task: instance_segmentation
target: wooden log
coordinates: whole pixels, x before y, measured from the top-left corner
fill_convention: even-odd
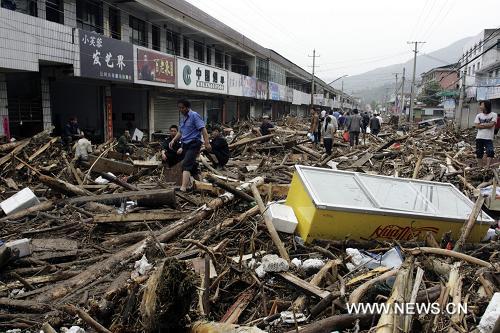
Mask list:
[[[360,158],[352,163],[349,167],[350,168],[357,168],[362,166],[369,160],[373,157],[373,154],[368,152],[367,152]]]
[[[461,252],[463,245],[467,240],[473,228],[476,223],[477,218],[479,214],[482,210],[482,206],[484,202],[485,198],[481,194],[476,200],[475,204],[471,212],[468,220],[462,227],[460,236],[456,243],[454,247],[454,251]]]
[[[417,179],[418,174],[421,168],[422,161],[423,157],[423,153],[421,152],[419,155],[418,159],[415,166],[412,177],[413,179]]]
[[[101,333],[113,333],[107,329],[94,319],[86,312],[79,308],[71,304],[67,304],[62,307],[63,310],[69,314],[73,315],[77,315],[79,317],[90,326],[98,332]]]
[[[9,151],[13,149],[27,141],[29,141],[29,139],[25,139],[25,140],[11,142],[3,144],[0,145],[0,153],[8,152]]]
[[[65,281],[55,284],[45,293],[37,297],[37,301],[43,302],[47,301],[51,302],[65,296],[74,289],[83,287],[91,283],[95,280],[105,275],[122,263],[139,258],[144,250],[146,244],[146,240],[142,240],[112,255],[105,260],[92,265],[78,275]],[[174,226],[167,226],[154,233],[158,241],[165,242],[175,237],[185,230],[188,230],[211,214],[215,209],[220,207],[235,198],[231,193],[226,193],[194,211],[184,218],[176,222]],[[145,234],[141,234],[142,238],[146,237],[151,232],[146,232]]]
[[[250,303],[255,296],[255,292],[252,290],[248,290],[241,293],[233,304],[229,308],[223,316],[220,321],[221,322],[231,324],[237,324],[239,318],[242,313]]]
[[[0,306],[5,307],[24,310],[25,311],[39,313],[43,313],[51,311],[52,307],[48,304],[43,303],[41,302],[25,300],[19,300],[8,298],[0,298]]]
[[[240,198],[249,202],[253,202],[255,201],[254,197],[253,197],[242,191],[237,189],[226,182],[210,174],[208,174],[206,178],[212,183],[229,192]]]
[[[328,307],[332,305],[332,302],[336,299],[340,297],[341,293],[339,292],[331,292],[328,296],[322,299],[316,304],[311,308],[310,313],[311,317],[314,318],[316,317]]]
[[[46,175],[39,174],[38,179],[44,184],[50,188],[62,194],[69,196],[82,196],[91,195],[90,192],[79,187],[59,179],[54,178]]]
[[[97,156],[93,155],[89,155],[89,159],[88,164],[92,165],[95,161],[96,162],[92,170],[107,173],[105,172],[110,172],[116,174],[123,174],[130,175],[134,173],[135,169],[134,165],[125,162],[117,161],[102,157],[98,158]]]
[[[57,333],[57,331],[47,322],[43,323],[43,324],[41,328],[43,332],[44,333]]]
[[[88,195],[70,199],[69,198],[68,203],[73,205],[82,203],[91,202],[111,203],[112,204],[120,203],[123,199],[136,200],[140,206],[148,206],[157,207],[163,205],[175,206],[175,195],[174,191],[166,189],[157,189],[153,190],[132,191],[119,193],[98,195]]]
[[[270,217],[266,213],[265,215],[266,207],[265,207],[259,192],[256,185],[252,183],[251,187],[253,195],[258,206],[260,211],[264,218],[265,224],[272,240],[275,245],[278,249],[278,251],[283,259],[290,263],[290,259],[288,253],[281,240],[274,226]]]
[[[298,146],[294,147],[311,156],[317,159],[321,159],[322,154],[318,152],[307,147],[303,145],[296,145]]]
[[[17,146],[16,146],[12,152],[0,158],[0,166],[1,166],[10,160],[10,159],[21,151],[29,144],[30,140],[25,140],[27,141],[23,141]]]
[[[492,264],[477,258],[458,252],[450,250],[434,248],[424,247],[409,249],[407,250],[414,255],[423,254],[421,253],[439,255],[451,257],[458,259],[463,260],[472,264],[473,264],[489,268],[493,268]]]
[[[365,282],[359,286],[353,291],[351,293],[349,297],[349,303],[354,304],[358,304],[365,292],[369,290],[373,285],[397,274],[398,270],[399,269],[394,269],[392,270],[387,272],[369,280]]]
[[[263,331],[256,327],[242,326],[234,324],[215,322],[196,321],[192,326],[191,329],[186,332],[193,333],[267,333]]]
[[[246,138],[239,141],[231,144],[229,145],[229,149],[235,149],[235,148],[249,144],[258,142],[270,139],[275,136],[273,135],[275,134],[270,134],[266,135],[254,138]]]
[[[180,212],[138,212],[140,213],[118,214],[114,213],[108,214],[97,214],[93,216],[93,223],[124,223],[131,222],[154,221],[161,221],[176,220],[180,218],[185,217],[188,213]]]
[[[369,327],[374,319],[378,317],[377,315],[367,314],[343,314],[339,315],[336,315],[317,321],[311,323],[305,326],[285,332],[288,333],[329,333],[335,330],[340,330],[354,327],[356,321],[359,320],[360,326],[365,328]]]
[[[282,272],[276,274],[280,276],[288,282],[291,283],[296,286],[309,293],[317,296],[321,298],[324,298],[326,297],[331,293],[318,287],[308,282],[301,279],[290,273],[286,272]]]
[[[0,222],[17,220],[18,219],[23,218],[29,215],[36,213],[40,211],[46,211],[51,209],[54,207],[54,203],[51,201],[44,201],[36,205],[22,210],[11,214],[2,218],[0,218]]]

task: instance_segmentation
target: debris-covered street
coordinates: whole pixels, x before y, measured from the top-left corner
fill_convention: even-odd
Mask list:
[[[497,187],[498,172],[474,167],[472,130],[457,132],[451,127],[412,129],[406,133],[397,133],[387,124],[378,137],[367,134],[354,151],[336,137],[332,155],[328,156],[311,144],[305,135],[307,128],[302,119],[288,117],[276,124],[274,132],[264,138],[251,133],[258,123],[242,122],[229,129],[231,158],[224,169],[215,169],[204,154],[200,155],[201,175],[191,191],[178,191],[179,170],[155,162],[161,159],[158,142],[135,142],[133,154],[124,158],[113,150],[115,141],[99,145],[86,163],[75,165],[72,152],[67,153],[59,137],[52,138],[43,132],[25,140],[1,145],[2,198],[6,199],[28,187],[31,191],[17,200],[27,206],[1,218],[1,238],[4,243],[1,254],[0,316],[2,329],[43,330],[48,333],[63,327],[78,326],[87,331],[108,332],[166,331],[231,332],[231,323],[253,328],[242,331],[295,332],[328,332],[341,329],[360,332],[380,325],[406,325],[426,332],[467,331],[477,326],[499,284],[497,235],[487,241],[470,243],[467,238],[471,230],[465,227],[477,220],[487,186]],[[286,219],[275,224],[270,209],[286,200],[293,175],[298,164],[320,168],[451,183],[476,204],[460,232],[436,238],[436,231],[395,232],[370,239],[352,239],[349,234],[305,243]],[[469,312],[459,314],[393,315],[347,314],[347,306],[370,303],[390,304],[403,300],[414,303],[467,304]],[[327,191],[343,191],[341,184]]]

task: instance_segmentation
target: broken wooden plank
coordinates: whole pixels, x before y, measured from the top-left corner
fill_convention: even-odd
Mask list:
[[[221,319],[220,322],[231,324],[237,324],[240,316],[246,308],[250,303],[254,297],[255,293],[253,290],[248,290],[243,292],[239,295],[237,299],[229,308]]]
[[[54,178],[49,176],[40,174],[38,178],[42,183],[54,190],[63,194],[70,196],[83,196],[90,195],[90,192],[79,187],[59,179]]]
[[[349,167],[352,168],[356,168],[361,167],[373,157],[373,154],[369,152],[367,152],[360,158],[352,163]]]
[[[159,221],[176,220],[184,217],[188,214],[184,212],[160,212],[144,212],[124,214],[95,214],[93,217],[93,223],[122,223],[131,222],[154,221]]]
[[[24,141],[19,145],[10,153],[0,158],[0,166],[4,164],[9,161],[12,157],[13,156],[17,154],[29,144],[30,140],[25,140],[27,141]]]
[[[158,167],[162,165],[162,161],[152,160],[133,160],[132,164],[136,167],[149,168],[154,167]]]
[[[246,138],[239,141],[235,143],[233,143],[229,145],[229,149],[233,149],[241,146],[257,142],[268,140],[275,136],[273,135],[275,134],[270,134],[259,137],[253,138]]]
[[[12,220],[16,220],[32,214],[36,213],[40,211],[46,211],[51,209],[54,207],[54,203],[51,201],[44,201],[36,205],[11,214],[7,216],[0,218],[0,222]]]
[[[290,273],[286,272],[277,273],[277,274],[287,281],[300,288],[303,290],[308,292],[321,298],[323,298],[327,297],[330,293],[330,292],[322,289],[317,286],[313,285],[310,283],[301,279]]]
[[[31,162],[37,157],[41,154],[47,149],[54,143],[58,140],[58,137],[54,137],[45,144],[29,157],[27,161],[28,163]],[[16,166],[16,170],[21,170],[24,166],[24,164],[20,163]]]
[[[163,205],[175,206],[175,194],[173,190],[165,189],[157,189],[153,190],[130,191],[119,193],[96,195],[83,196],[69,199],[67,203],[76,204],[90,202],[112,203],[121,202],[122,199],[137,200],[140,206],[148,206],[157,207]]]
[[[31,245],[33,252],[46,251],[69,251],[78,249],[78,242],[74,240],[63,238],[41,238],[37,239],[32,239]]]
[[[97,161],[98,157],[94,155],[89,155],[89,159],[88,164],[92,165],[95,161],[96,162],[92,170],[95,171],[105,172],[103,173],[110,172],[116,174],[125,174],[130,175],[134,173],[135,169],[134,165],[125,162],[112,160],[107,158],[101,157]]]

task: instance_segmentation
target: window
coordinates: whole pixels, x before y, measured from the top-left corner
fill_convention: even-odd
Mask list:
[[[155,50],[159,51],[160,49],[160,28],[156,26],[152,25],[152,48]]]
[[[169,30],[166,31],[167,37],[167,53],[168,53],[179,56],[180,54],[180,43],[179,34],[176,33]]]
[[[117,8],[111,7],[109,9],[109,23],[111,36],[112,38],[120,40],[121,38],[121,19],[120,12]]]
[[[257,58],[257,71],[256,69],[257,78],[264,81],[268,81],[269,77],[269,62],[266,60],[259,58]]]
[[[102,3],[97,1],[89,0],[77,0],[76,5],[77,23],[77,27],[83,30],[92,31],[99,33],[103,33],[103,12]]]
[[[215,66],[219,68],[222,68],[223,66],[223,56],[222,52],[216,49],[215,52]]]
[[[29,15],[34,16],[36,17],[38,13],[37,12],[37,1],[35,0],[1,0],[1,7],[7,9],[20,12]]]
[[[212,50],[211,48],[207,46],[206,49],[206,63],[210,65],[211,65],[212,61]]]
[[[194,59],[200,62],[204,62],[204,48],[203,44],[194,41]]]
[[[147,41],[147,36],[146,25],[144,21],[130,15],[129,20],[129,25],[132,29],[130,37],[130,42],[133,44],[143,46],[147,46],[148,40]]]
[[[185,58],[189,58],[189,40],[186,38],[184,38],[183,43],[183,57]]]
[[[64,24],[64,14],[63,1],[59,0],[46,0],[46,19],[49,21],[57,23]]]
[[[225,57],[225,61],[224,68],[227,70],[229,70],[230,58],[230,56],[226,54]]]
[[[249,69],[246,63],[243,61],[239,59],[233,57],[231,60],[232,60],[231,67],[231,71],[233,71],[233,72],[245,75],[248,75]]]

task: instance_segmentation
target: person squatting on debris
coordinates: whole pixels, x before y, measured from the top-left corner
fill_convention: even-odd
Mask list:
[[[352,115],[347,118],[347,122],[346,127],[349,133],[349,137],[350,145],[351,147],[359,145],[359,138],[360,130],[362,123],[362,119],[357,109],[353,109],[353,115]]]
[[[379,134],[381,125],[376,113],[374,113],[369,122],[370,133],[376,136]]]
[[[309,132],[313,134],[314,136],[314,143],[316,144],[320,142],[320,136],[319,129],[320,131],[319,124],[320,124],[319,120],[319,116],[318,112],[314,109],[312,109],[312,117],[311,124]]]
[[[331,155],[333,144],[333,139],[338,128],[337,121],[335,117],[333,116],[329,116],[325,118],[324,123],[321,128],[321,134],[326,153],[327,155]]]
[[[265,115],[264,114],[262,122],[259,128],[256,128],[257,133],[261,136],[263,136],[271,134],[271,132],[275,131],[274,125],[270,122],[269,116]]]
[[[210,154],[215,163],[216,168],[222,169],[226,165],[229,160],[230,156],[230,152],[228,144],[226,140],[223,136],[219,127],[214,127],[211,134],[211,141],[210,141],[212,149]]]
[[[191,103],[188,101],[183,99],[178,101],[178,108],[184,117],[181,121],[180,130],[168,145],[172,150],[174,145],[180,138],[182,143],[182,150],[184,154],[184,158],[182,162],[183,171],[182,180],[182,184],[180,190],[184,192],[191,186],[191,176],[195,177],[198,173],[198,167],[196,159],[200,151],[202,143],[201,139],[203,135],[203,140],[206,150],[210,153],[211,147],[207,131],[204,122],[199,114],[191,110]]]
[[[92,147],[91,143],[85,136],[83,132],[80,133],[80,138],[77,142],[75,152],[75,156],[74,158],[77,162],[88,161],[89,152],[90,153],[92,153]]]
[[[123,135],[118,139],[118,142],[116,147],[116,151],[122,154],[124,154],[129,155],[133,153],[133,149],[128,145],[131,141],[131,136],[129,131],[125,130]]]
[[[170,146],[170,142],[174,139],[178,132],[178,125],[170,125],[170,131],[169,136],[162,141],[162,161],[168,164],[169,167],[172,167],[182,160],[183,156],[183,153],[180,141],[174,143],[171,149]]]
[[[497,114],[491,111],[491,103],[488,99],[480,102],[479,106],[481,113],[477,114],[474,122],[475,126],[478,130],[476,137],[476,156],[478,160],[478,165],[481,166],[483,165],[483,161],[484,151],[486,150],[487,161],[486,164],[486,168],[490,167],[491,160],[494,156],[494,148],[493,144],[494,134],[494,128],[496,124],[498,118]]]
[[[69,149],[70,149],[71,145],[74,141],[79,139],[80,135],[80,131],[77,119],[76,117],[72,117],[72,119],[71,117],[65,126],[64,126],[62,139],[65,146]]]

